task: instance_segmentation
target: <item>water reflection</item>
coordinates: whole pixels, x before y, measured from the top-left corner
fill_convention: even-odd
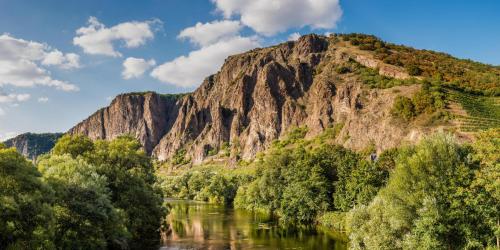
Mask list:
[[[163,250],[172,249],[335,249],[346,249],[346,244],[341,240],[341,236],[330,231],[317,228],[304,228],[298,229],[290,227],[286,228],[280,227],[268,216],[247,211],[229,208],[222,206],[197,202],[172,200],[168,202],[172,206],[168,220],[169,228],[162,236],[164,244]]]

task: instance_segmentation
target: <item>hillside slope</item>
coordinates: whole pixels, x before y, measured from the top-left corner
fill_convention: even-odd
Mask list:
[[[378,152],[405,142],[415,142],[424,135],[437,130],[454,131],[460,138],[471,139],[470,133],[460,130],[460,124],[455,122],[428,122],[429,118],[424,114],[409,122],[394,118],[391,112],[396,97],[405,96],[410,98],[421,90],[421,80],[429,78],[433,71],[426,66],[429,60],[443,61],[453,66],[460,63],[467,63],[436,52],[425,52],[424,60],[407,59],[409,54],[419,55],[420,51],[388,44],[364,35],[323,36],[307,35],[294,42],[288,42],[272,47],[254,50],[227,58],[220,72],[207,78],[193,93],[175,98],[165,98],[155,93],[119,95],[108,107],[97,112],[70,130],[70,134],[85,134],[94,139],[111,139],[121,134],[130,134],[139,139],[147,151],[162,160],[181,158],[181,162],[199,163],[217,154],[224,148],[229,160],[251,159],[259,152],[269,147],[273,141],[298,127],[307,128],[307,136],[312,137],[329,128],[341,128],[335,142],[358,151],[372,146]],[[475,78],[484,76],[495,81],[500,72],[496,68],[471,62],[476,68],[469,69],[469,81],[454,78],[447,68],[442,68],[441,83],[449,89],[477,93],[486,88],[485,94],[495,95],[499,83],[487,83],[477,80],[481,84],[467,85],[475,83]],[[461,105],[456,105],[457,110],[444,107],[447,112],[465,112]],[[477,76],[471,73],[487,70]]]

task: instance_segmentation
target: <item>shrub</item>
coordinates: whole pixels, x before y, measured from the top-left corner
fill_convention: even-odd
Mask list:
[[[405,67],[407,71],[410,76],[417,76],[421,75],[423,71],[416,65],[412,64],[410,64]]]
[[[349,67],[345,66],[340,66],[336,68],[335,71],[339,74],[345,74],[351,72],[351,69]]]
[[[395,116],[401,118],[406,121],[413,119],[416,115],[415,107],[411,99],[407,97],[401,96],[396,97],[391,113]]]
[[[6,148],[0,142],[0,249],[51,249],[55,248],[50,224],[53,219],[53,212],[51,205],[53,198],[53,193],[49,186],[42,181],[40,172],[28,161],[13,148]]]
[[[186,149],[182,148],[182,149],[177,150],[173,157],[172,156],[171,163],[174,165],[183,165],[187,164],[191,162],[190,158],[186,157],[186,153],[187,153]]]
[[[451,136],[441,134],[424,140],[415,146],[403,149],[396,161],[396,168],[391,174],[387,186],[383,188],[368,206],[360,206],[350,212],[347,221],[350,230],[351,248],[358,249],[481,249],[494,244],[494,228],[487,218],[485,211],[498,209],[498,202],[491,200],[478,204],[478,197],[487,197],[484,188],[474,189],[477,178],[477,174],[481,172],[477,163],[470,160],[472,151],[470,147],[457,144]]]

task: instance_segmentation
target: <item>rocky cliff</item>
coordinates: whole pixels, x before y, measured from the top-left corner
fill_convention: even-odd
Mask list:
[[[414,128],[392,121],[390,110],[396,95],[412,95],[419,89],[419,85],[404,86],[385,89],[371,89],[364,85],[357,74],[337,71],[339,65],[353,61],[378,71],[380,75],[401,79],[409,78],[408,73],[401,67],[386,64],[369,53],[330,37],[307,35],[294,42],[288,42],[272,47],[254,50],[227,58],[220,72],[207,78],[193,93],[177,98],[167,98],[154,93],[126,94],[118,96],[109,107],[100,110],[70,130],[70,134],[85,134],[94,139],[111,139],[122,134],[131,134],[140,140],[147,152],[164,161],[182,151],[195,163],[201,162],[224,145],[230,145],[232,159],[249,159],[270,146],[272,141],[282,136],[295,127],[307,127],[309,138],[336,124],[343,124],[343,128],[336,140],[345,146],[358,150],[373,144],[378,151],[396,146],[404,141],[414,141],[426,133],[440,128]]]
[[[38,134],[30,133],[26,133],[17,136],[4,142],[7,147],[16,147],[17,151],[29,159],[34,161],[39,155],[44,154],[48,152],[52,149],[56,142],[62,135],[62,133],[48,133]]]
[[[178,108],[177,101],[183,95],[161,95],[151,92],[137,93],[123,94],[116,97],[108,107],[99,110],[88,118],[69,130],[68,134],[82,134],[86,135],[92,139],[113,139],[121,135],[131,135],[138,139],[144,147],[147,153],[151,153],[162,137],[171,130],[172,125],[178,116]]]

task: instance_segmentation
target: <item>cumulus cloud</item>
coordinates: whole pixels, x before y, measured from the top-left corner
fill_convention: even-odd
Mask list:
[[[152,71],[151,76],[163,82],[172,84],[183,87],[193,87],[199,85],[205,77],[216,72],[222,65],[225,59],[230,55],[240,53],[257,47],[260,45],[256,37],[246,37],[236,36],[230,38],[224,39],[207,46],[191,52],[186,56],[181,56],[169,62],[167,62],[157,67]]]
[[[43,65],[60,65],[61,68],[65,69],[80,68],[79,55],[72,53],[64,54],[58,50],[54,50],[46,54],[46,55],[42,62]]]
[[[259,33],[269,36],[285,31],[290,28],[299,28],[309,26],[314,29],[328,29],[335,28],[337,22],[343,14],[338,0],[212,0],[218,10],[222,12],[226,18],[230,18],[234,16],[238,16],[243,24],[250,27]]]
[[[23,102],[29,100],[31,96],[28,94],[4,94],[0,93],[0,103],[6,103]]]
[[[141,58],[128,57],[123,63],[124,68],[122,72],[122,77],[125,79],[137,78],[143,75],[147,70],[156,65],[156,61],[152,59],[147,61]]]
[[[38,97],[38,102],[43,103],[45,103],[49,101],[49,98],[47,97],[40,97],[39,99]]]
[[[113,42],[122,41],[127,48],[135,48],[145,44],[149,40],[154,38],[154,33],[157,28],[162,25],[161,21],[157,19],[142,22],[134,21],[121,23],[112,27],[108,28],[95,17],[90,17],[88,21],[88,26],[79,28],[76,32],[77,36],[73,38],[73,44],[81,47],[85,53],[99,55],[104,55],[116,57],[120,57],[121,53],[115,50]]]
[[[238,35],[239,30],[243,27],[239,21],[224,20],[222,21],[215,21],[207,23],[197,23],[194,27],[189,27],[181,31],[177,38],[184,39],[189,39],[192,43],[201,47],[210,45],[222,39],[226,38],[230,38]]]
[[[301,37],[300,33],[296,32],[291,34],[288,36],[288,41],[295,41],[299,39]]]
[[[18,135],[20,133],[16,132],[4,132],[0,131],[0,142],[10,139]],[[3,111],[0,107],[0,116],[4,115]]]
[[[19,102],[24,102],[30,99],[31,96],[28,94],[9,94],[1,93],[0,91],[0,116],[2,116],[6,114],[6,110],[4,108],[5,106],[16,107],[17,107]]]
[[[31,87],[37,85],[51,86],[64,91],[77,91],[78,87],[70,83],[52,78],[49,71],[41,67],[50,65],[66,69],[79,67],[79,59],[78,55],[70,53],[66,54],[51,48],[48,45],[32,41],[29,41],[13,37],[8,34],[4,34],[0,36],[0,86],[7,85],[12,85],[18,87]]]

